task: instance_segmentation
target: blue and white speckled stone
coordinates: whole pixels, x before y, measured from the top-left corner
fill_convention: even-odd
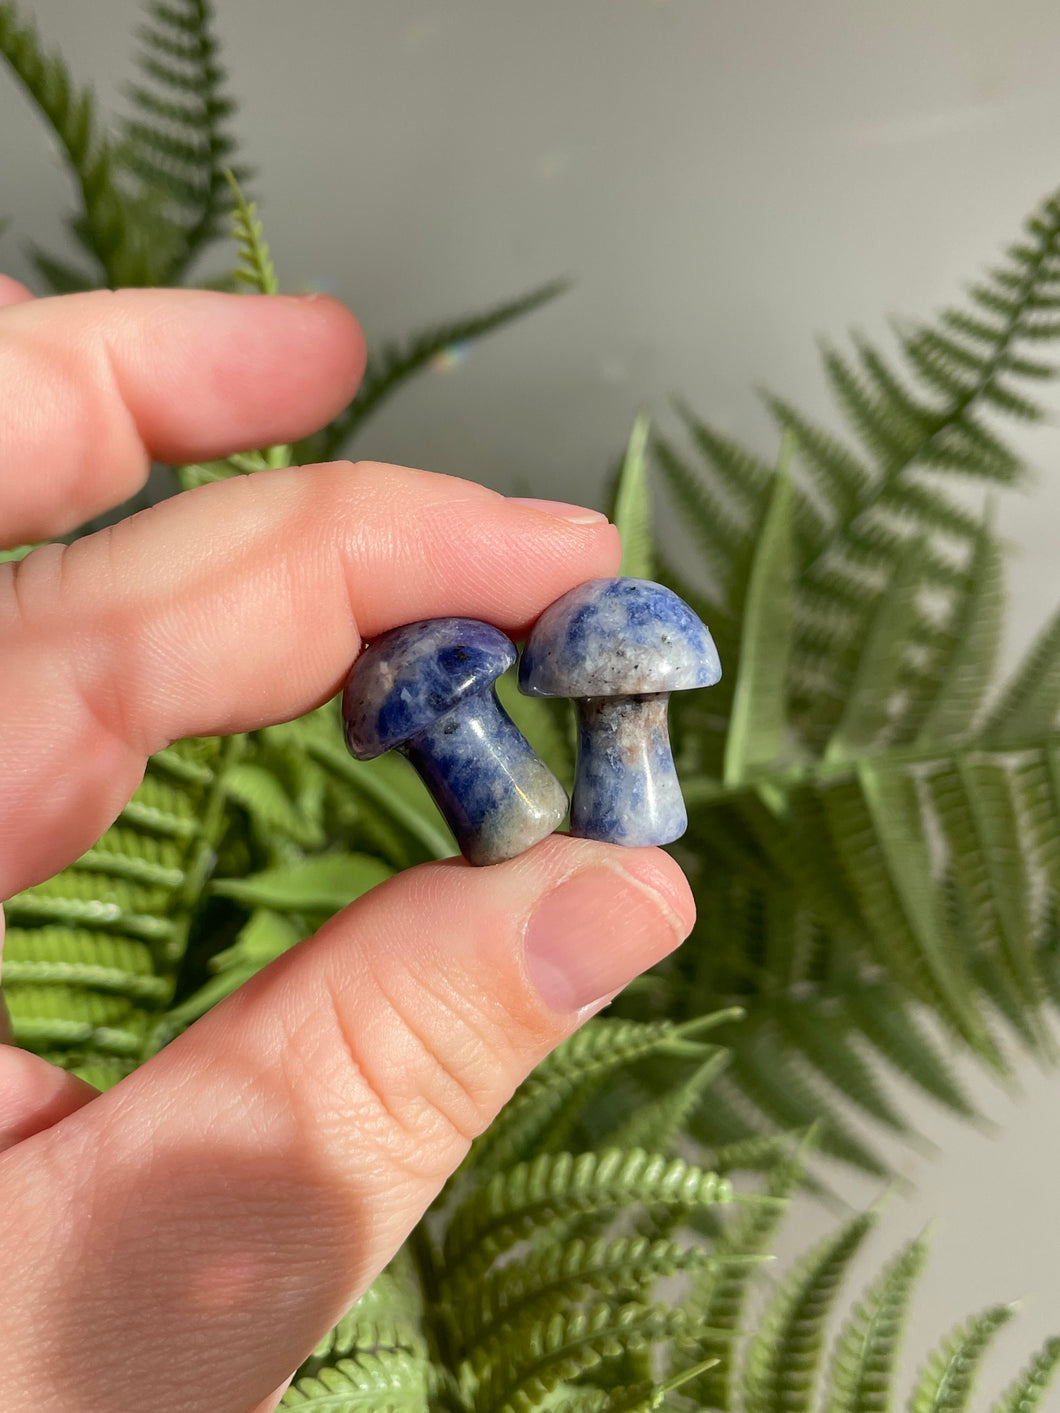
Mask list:
[[[528,695],[582,697],[660,693],[712,686],[721,678],[721,664],[710,632],[684,600],[660,584],[632,578],[595,579],[574,588],[551,605],[539,618],[525,647],[520,668],[520,689]]]
[[[571,834],[633,847],[667,844],[681,837],[687,826],[687,816],[671,752],[667,723],[668,694],[582,698],[576,702],[578,718],[578,766],[571,807]]]
[[[419,772],[451,828],[465,857],[474,864],[489,864],[516,856],[551,833],[562,822],[568,804],[564,788],[537,756],[501,706],[492,683],[516,660],[515,648],[501,631],[470,619],[425,620],[379,635],[358,659],[350,673],[342,700],[347,743],[353,755],[365,760],[397,747]]]
[[[530,695],[575,697],[578,714],[578,764],[571,808],[571,834],[635,847],[671,843],[685,833],[687,818],[666,729],[669,693],[713,685],[722,677],[718,653],[708,629],[686,603],[666,587],[636,578],[593,580],[568,592],[540,617],[526,645],[520,669],[520,689]]]
[[[562,785],[534,752],[497,699],[492,686],[484,694],[440,718],[433,726],[400,748],[419,773],[441,809],[466,858],[474,864],[489,864],[515,857],[554,831],[565,817],[569,801]]]
[[[348,746],[357,759],[368,759],[381,755],[420,733],[466,698],[482,693],[515,662],[517,654],[513,643],[496,627],[473,620],[455,618],[418,621],[380,634],[358,658],[348,677],[343,698],[343,715]]]

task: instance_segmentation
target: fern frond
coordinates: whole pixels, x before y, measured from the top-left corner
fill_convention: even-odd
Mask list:
[[[743,1379],[743,1413],[807,1413],[815,1401],[817,1376],[824,1345],[826,1325],[850,1264],[874,1221],[872,1213],[858,1216],[800,1260],[773,1295],[747,1348]]]
[[[147,6],[147,22],[140,28],[142,83],[130,85],[126,91],[136,116],[124,122],[122,151],[127,166],[141,179],[147,200],[160,203],[170,225],[179,235],[160,283],[178,283],[200,252],[222,233],[227,204],[226,174],[244,182],[250,171],[232,158],[238,145],[230,122],[237,106],[225,88],[211,0],[175,0],[168,4],[155,1]]]
[[[428,1368],[424,1360],[402,1349],[377,1353],[365,1353],[353,1358],[341,1359],[333,1366],[323,1366],[317,1375],[302,1376],[289,1388],[280,1404],[281,1409],[296,1409],[303,1413],[422,1413],[428,1406],[429,1391]]]
[[[1013,1315],[1013,1306],[998,1305],[986,1310],[952,1333],[929,1357],[919,1376],[909,1403],[909,1413],[966,1413],[980,1363],[997,1332]]]
[[[696,1038],[735,1014],[729,1011],[679,1024],[667,1021],[650,1023],[599,1018],[591,1021],[558,1046],[531,1074],[485,1133],[475,1140],[469,1160],[469,1169],[502,1168],[526,1157],[547,1127],[574,1094],[580,1107],[617,1070],[655,1053],[701,1057],[705,1051]]]
[[[632,1303],[615,1308],[610,1302],[601,1302],[568,1314],[558,1313],[528,1330],[524,1343],[496,1342],[492,1347],[492,1359],[483,1372],[473,1400],[474,1413],[528,1413],[561,1384],[639,1346],[655,1344],[683,1331],[685,1325],[678,1311]]]
[[[766,1027],[757,1025],[746,1044],[736,1043],[733,1048],[732,1079],[746,1098],[775,1125],[786,1131],[804,1131],[818,1124],[818,1146],[822,1151],[879,1178],[887,1174],[887,1164],[853,1132],[813,1082],[799,1056],[783,1047]]]
[[[266,908],[280,913],[291,912],[334,913],[389,877],[393,871],[384,863],[373,856],[335,853],[315,855],[293,864],[266,869],[259,873],[236,878],[217,878],[210,884],[210,892],[255,908]]]
[[[719,1050],[707,1059],[682,1083],[673,1085],[661,1094],[645,1096],[643,1104],[606,1136],[610,1146],[623,1149],[639,1148],[652,1152],[669,1152],[685,1131],[694,1113],[705,1101],[705,1096],[716,1078],[729,1065],[731,1057],[727,1050]]]
[[[723,767],[723,780],[727,787],[737,786],[757,767],[770,765],[779,757],[786,740],[786,702],[794,622],[791,596],[794,552],[792,516],[794,505],[787,466],[794,448],[790,440],[782,450],[768,508],[752,564],[742,625],[738,677],[734,692]]]
[[[713,1265],[695,1278],[684,1308],[699,1321],[699,1327],[711,1331],[704,1341],[705,1350],[714,1360],[710,1367],[692,1376],[686,1390],[703,1408],[731,1409],[736,1366],[736,1348],[756,1270],[752,1258],[764,1256],[786,1210],[786,1202],[802,1177],[803,1160],[789,1148],[787,1155],[771,1172],[766,1189],[774,1203],[741,1211],[714,1240],[712,1247]],[[699,1356],[683,1350],[675,1356],[675,1369],[688,1368]]]
[[[958,1115],[970,1119],[978,1118],[977,1112],[951,1071],[944,1054],[922,1027],[905,998],[896,988],[877,982],[876,984],[852,987],[845,1004],[856,1027],[884,1058],[938,1102]]]
[[[1036,735],[1051,730],[1060,711],[1060,611],[1057,611],[1039,633],[1016,673],[1008,682],[983,727],[983,735],[988,738],[1019,741],[1028,735]]]
[[[542,306],[566,291],[568,284],[565,280],[554,280],[516,299],[507,301],[478,314],[427,329],[415,336],[404,346],[384,345],[380,352],[370,356],[358,393],[350,404],[323,430],[298,445],[298,460],[304,463],[334,459],[371,416],[412,378],[426,370],[437,356],[452,347],[470,343],[497,331]]]
[[[898,1350],[914,1289],[926,1258],[927,1248],[924,1240],[916,1240],[905,1247],[866,1295],[840,1333],[835,1348],[825,1404],[826,1413],[886,1413],[892,1402],[891,1384]]]
[[[608,1212],[635,1204],[657,1204],[686,1210],[732,1202],[735,1198],[730,1182],[676,1158],[612,1149],[597,1153],[544,1155],[499,1173],[455,1210],[446,1231],[443,1250],[446,1269],[463,1267],[472,1272],[486,1270],[495,1258],[529,1233],[574,1216]]]
[[[935,667],[937,687],[919,729],[918,740],[956,740],[971,731],[991,684],[999,650],[1003,604],[1001,557],[989,520],[984,520],[979,529],[973,558],[970,568],[971,590],[958,606],[953,618],[949,649]]]
[[[589,1295],[647,1299],[656,1280],[691,1270],[701,1269],[712,1260],[705,1249],[668,1240],[650,1240],[644,1237],[576,1239],[557,1245],[549,1245],[523,1259],[490,1273],[483,1281],[454,1287],[450,1300],[465,1346],[472,1351],[499,1333],[499,1326],[525,1320],[529,1314],[567,1307]]]
[[[992,1409],[992,1413],[1037,1413],[1060,1365],[1060,1337],[1053,1337],[1047,1341],[1028,1366],[1009,1387]]]
[[[334,1364],[340,1359],[367,1354],[401,1351],[425,1361],[429,1358],[428,1344],[424,1330],[424,1308],[422,1294],[418,1287],[414,1266],[408,1248],[403,1248],[344,1317],[324,1338],[299,1370],[296,1378],[308,1375],[317,1375],[325,1364]]]
[[[619,573],[625,576],[647,579],[653,579],[652,513],[651,498],[646,468],[646,455],[650,425],[650,418],[642,412],[635,420],[627,446],[617,485],[611,519],[621,535],[622,557]]]
[[[223,823],[219,777],[241,746],[238,737],[231,743],[182,741],[150,760],[143,782],[115,825],[77,862],[55,878],[15,895],[5,906],[10,920],[8,955],[15,963],[5,971],[5,992],[13,1018],[16,1041],[99,1084],[116,1082],[142,1059],[158,1016],[173,998],[201,884],[214,859]]]
[[[130,243],[134,235],[117,180],[118,165],[112,145],[101,129],[91,91],[77,87],[62,56],[45,52],[33,23],[21,19],[16,5],[6,0],[0,4],[0,52],[54,133],[81,193],[82,215],[74,229],[88,253],[97,261],[104,284],[136,283],[124,277],[134,273],[135,259]]]
[[[233,233],[240,255],[240,262],[234,273],[234,279],[247,285],[256,292],[264,294],[279,294],[279,284],[261,221],[258,217],[256,203],[246,200],[233,174],[226,170],[225,174],[235,202],[232,220]]]
[[[790,1004],[776,1009],[777,1020],[784,1042],[789,1044],[815,1067],[821,1076],[851,1103],[883,1125],[908,1138],[911,1134],[910,1128],[880,1086],[871,1067],[856,1047],[849,1018],[838,1009],[830,1014],[821,1007],[809,1007]]]

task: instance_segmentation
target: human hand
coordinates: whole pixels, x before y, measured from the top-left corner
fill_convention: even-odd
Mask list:
[[[665,854],[555,836],[509,863],[476,870],[456,860],[413,868],[370,892],[273,964],[105,1095],[22,1050],[0,1044],[0,1408],[48,1413],[260,1413],[274,1408],[292,1371],[394,1254],[469,1147],[533,1066],[635,974],[663,957],[688,933],[694,909],[683,875]],[[48,546],[0,572],[0,899],[53,874],[92,845],[135,791],[148,755],[182,736],[238,733],[297,716],[333,696],[365,636],[420,618],[463,614],[521,634],[550,602],[580,581],[617,572],[618,535],[603,518],[562,506],[552,514],[463,481],[397,467],[340,463],[260,473],[195,489],[67,547]],[[336,301],[140,290],[38,300],[0,277],[0,545],[60,534],[141,485],[153,457],[179,463],[294,439],[324,424],[351,396],[363,368],[363,342],[352,316]]]

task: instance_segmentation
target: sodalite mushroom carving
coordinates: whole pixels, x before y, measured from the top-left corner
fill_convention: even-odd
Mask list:
[[[571,806],[571,834],[631,846],[659,845],[677,840],[687,828],[687,818],[669,742],[667,713],[670,692],[711,686],[721,679],[718,652],[707,627],[681,598],[662,585],[632,577],[591,580],[568,592],[549,607],[538,620],[525,647],[520,668],[519,688],[528,695],[574,697],[578,715],[578,764]]]
[[[395,748],[405,755],[423,779],[450,826],[466,859],[482,866],[514,857],[551,833],[562,821],[568,805],[565,789],[535,753],[499,703],[493,682],[516,661],[516,648],[500,630],[478,621],[456,618],[419,621],[381,634],[366,648],[351,669],[342,698],[346,741],[353,756],[368,760]]]

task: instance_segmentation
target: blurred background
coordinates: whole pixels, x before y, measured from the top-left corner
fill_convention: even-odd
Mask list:
[[[772,458],[777,441],[755,392],[763,384],[839,429],[814,344],[857,326],[886,345],[889,315],[928,315],[957,297],[1060,179],[1060,8],[1037,0],[887,0],[802,0],[386,0],[216,0],[246,156],[282,285],[327,289],[357,311],[371,344],[501,301],[561,274],[574,282],[563,299],[473,348],[456,348],[367,428],[354,453],[473,478],[505,491],[596,503],[640,405],[680,439],[670,400],[678,393],[702,416]],[[934,1256],[918,1298],[908,1357],[914,1361],[955,1319],[998,1299],[1027,1299],[989,1367],[1011,1371],[1037,1340],[1060,1329],[1060,1228],[1050,1217],[1060,1156],[1058,1077],[1025,1067],[1021,1096],[1002,1093],[965,1065],[968,1084],[998,1128],[988,1135],[903,1099],[940,1155],[896,1161],[918,1183],[915,1198],[895,1193],[862,1272],[935,1218]],[[1033,492],[1001,501],[999,523],[1013,544],[1008,664],[1060,598],[1060,439],[1050,422],[1015,439],[1037,470]],[[0,267],[34,285],[22,244],[29,237],[58,249],[69,187],[58,156],[23,93],[0,72],[0,216],[12,219],[0,242]],[[111,108],[131,71],[138,0],[22,0],[22,9]],[[834,1218],[808,1201],[798,1206],[782,1237],[784,1256],[805,1248]],[[226,257],[215,249],[202,273],[222,271]],[[680,528],[663,515],[662,534],[680,539]],[[864,1185],[849,1192],[860,1203],[878,1195]]]

